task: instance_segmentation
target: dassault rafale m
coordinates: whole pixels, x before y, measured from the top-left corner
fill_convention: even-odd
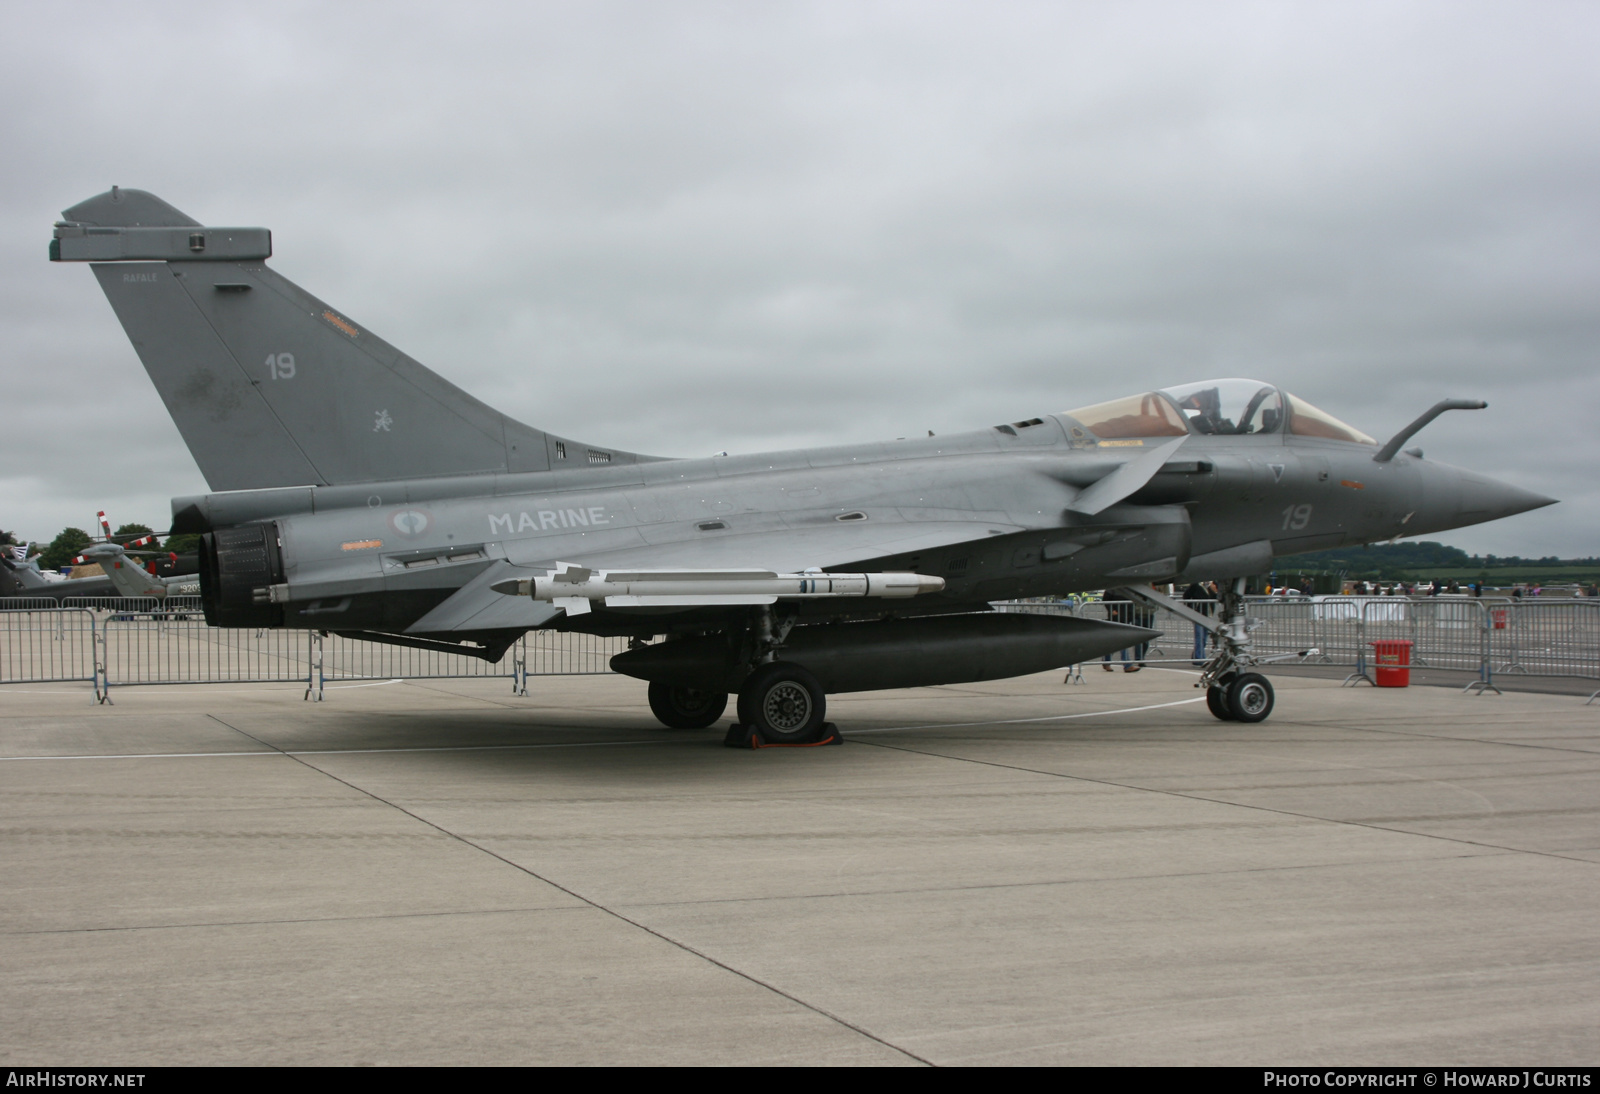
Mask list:
[[[1485,404],[1446,399],[1384,444],[1276,386],[1242,378],[1188,383],[955,435],[707,459],[661,459],[544,432],[501,415],[267,267],[272,238],[265,228],[205,227],[148,192],[115,188],[64,211],[51,244],[51,260],[88,262],[213,492],[173,500],[173,533],[203,533],[200,584],[207,621],[215,626],[304,628],[497,660],[527,630],[547,628],[633,638],[612,667],[648,682],[651,710],[669,727],[709,727],[737,695],[737,725],[772,744],[822,740],[826,694],[1004,678],[1058,667],[1144,641],[1153,632],[1109,622],[994,612],[990,602],[1120,586],[1148,597],[1151,583],[1211,579],[1227,583],[1220,618],[1192,617],[1218,633],[1217,651],[1199,679],[1217,716],[1257,722],[1272,710],[1272,686],[1254,667],[1242,607],[1242,577],[1267,571],[1274,556],[1459,528],[1548,505],[1552,499],[1400,449],[1439,412]]]

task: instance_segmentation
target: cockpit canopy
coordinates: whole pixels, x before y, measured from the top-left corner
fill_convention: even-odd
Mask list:
[[[1066,412],[1099,440],[1163,437],[1191,434],[1234,436],[1275,433],[1376,445],[1376,440],[1275,386],[1255,380],[1234,378],[1196,382],[1131,396]]]

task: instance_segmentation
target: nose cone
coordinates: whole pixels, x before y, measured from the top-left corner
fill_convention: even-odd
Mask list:
[[[1515,515],[1555,503],[1554,499],[1472,472],[1446,465],[1426,463],[1421,465],[1421,498],[1414,519],[1408,522],[1406,534],[1412,535],[1474,525]]]
[[[1470,472],[1462,472],[1458,526],[1486,522],[1518,514],[1557,503],[1556,499]]]

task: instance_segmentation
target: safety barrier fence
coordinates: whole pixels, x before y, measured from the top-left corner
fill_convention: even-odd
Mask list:
[[[104,679],[106,686],[203,682],[311,682],[314,663],[311,633],[299,630],[211,628],[200,617],[162,618],[119,612],[101,615],[100,624],[104,637]]]
[[[1491,684],[1496,673],[1556,676],[1600,679],[1600,599],[1533,600],[1447,597],[1332,597],[1303,598],[1247,597],[1246,613],[1255,655],[1266,657],[1292,657],[1308,663],[1352,667],[1352,679],[1366,676],[1374,642],[1409,641],[1411,667],[1472,671],[1479,677],[1475,687]],[[1203,633],[1197,637],[1193,623],[1176,613],[1122,601],[1051,603],[1015,602],[997,605],[1001,610],[1069,615],[1143,625],[1162,632],[1149,645],[1142,659],[1147,664],[1193,664],[1211,646]],[[1216,601],[1186,601],[1186,606],[1208,616],[1216,615]]]
[[[1588,678],[1600,677],[1600,600],[1549,600],[1533,604],[1524,601],[1507,608],[1490,608],[1490,639],[1494,671],[1507,674],[1566,676]]]
[[[450,651],[381,644],[312,631],[259,628],[216,628],[205,625],[198,600],[191,604],[175,598],[86,598],[94,606],[16,609],[10,601],[0,611],[0,683],[92,682],[96,695],[104,699],[113,687],[131,685],[294,682],[305,685],[307,697],[320,699],[326,686],[343,681],[485,677],[509,680],[517,691],[525,693],[529,676],[609,673],[609,658],[627,648],[627,639],[537,630],[521,637],[497,663]]]
[[[67,608],[81,608],[96,611],[141,615],[192,612],[198,615],[202,610],[198,597],[174,598],[171,604],[155,597],[96,596],[92,597],[67,597],[61,605]]]
[[[34,683],[76,681],[92,682],[99,693],[99,670],[101,662],[96,623],[92,612],[82,609],[64,609],[52,603],[49,608],[8,609],[0,612],[0,683]]]
[[[52,597],[19,597],[8,597],[4,601],[5,608],[11,610],[38,609],[45,610],[58,608],[63,606],[61,601]]]
[[[198,603],[179,599],[109,598],[89,606],[19,606],[14,599],[0,609],[0,683],[92,682],[99,696],[120,685],[234,682],[303,682],[314,697],[328,684],[342,681],[482,677],[509,679],[514,689],[525,693],[528,676],[608,673],[610,658],[627,647],[627,639],[538,630],[521,637],[498,663],[447,651],[381,644],[298,630],[211,628],[204,623]],[[1409,641],[1412,667],[1469,670],[1485,685],[1498,673],[1600,679],[1600,599],[1506,600],[1467,598],[1338,597],[1290,598],[1249,598],[1246,611],[1256,654],[1267,657],[1286,656],[1318,664],[1353,667],[1352,678],[1365,677],[1374,642]],[[1134,622],[1159,631],[1141,657],[1146,663],[1191,665],[1197,660],[1195,625],[1176,613],[1130,602],[1081,601],[1052,603],[1012,602],[996,605],[1000,610]],[[1190,601],[1187,606],[1211,617],[1218,609],[1215,601]],[[1200,635],[1201,658],[1211,649],[1209,639]]]

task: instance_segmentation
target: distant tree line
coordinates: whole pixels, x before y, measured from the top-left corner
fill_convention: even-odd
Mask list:
[[[1600,558],[1593,557],[1566,559],[1550,556],[1536,558],[1519,556],[1471,555],[1460,549],[1431,541],[1420,541],[1339,548],[1290,556],[1275,560],[1273,569],[1312,572],[1394,575],[1425,569],[1449,569],[1478,571],[1533,566],[1600,567]]]
[[[45,546],[34,545],[30,555],[42,569],[59,569],[71,565],[73,559],[95,541],[96,537],[79,528],[70,527],[62,530]],[[192,554],[198,550],[200,536],[196,534],[170,536],[158,546],[161,551],[179,554]],[[153,529],[141,523],[127,523],[118,527],[111,535],[112,542],[124,544],[151,534]],[[14,533],[0,532],[0,544],[15,544],[21,542]]]

